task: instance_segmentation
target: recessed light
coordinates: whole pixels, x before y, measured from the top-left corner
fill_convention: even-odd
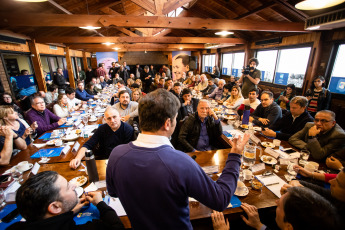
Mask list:
[[[101,43],[108,46],[111,45],[115,44],[116,43],[108,42],[103,42],[105,43]]]
[[[217,32],[214,34],[224,36],[234,34],[233,32],[227,31],[219,31],[221,32]]]
[[[183,47],[178,48],[181,50],[183,50]]]
[[[117,47],[111,49],[117,50],[121,49]]]
[[[83,27],[80,27],[78,28],[90,30],[100,29],[101,27],[87,26]]]
[[[306,0],[296,4],[295,7],[300,10],[316,10],[331,7],[342,3],[345,2],[345,0]]]
[[[320,26],[314,26],[306,28],[306,30],[316,30],[320,28]]]

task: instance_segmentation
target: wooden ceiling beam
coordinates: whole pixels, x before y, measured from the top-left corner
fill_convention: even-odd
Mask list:
[[[155,5],[153,1],[151,0],[130,0],[134,3],[148,11],[152,13],[152,14],[156,14],[157,13]]]
[[[292,21],[288,16],[283,13],[278,11],[273,8],[270,8],[274,13],[278,15],[285,20],[289,22],[293,22]]]
[[[205,49],[204,44],[163,44],[143,43],[138,43],[136,44],[117,44],[108,46],[101,44],[68,44],[69,47],[73,49],[86,49],[101,48],[99,49],[106,48],[111,48],[115,47],[123,49],[131,49],[129,48],[138,49],[160,48],[179,49],[181,48],[186,49]],[[229,44],[230,47],[233,44]]]
[[[126,52],[143,51],[143,52],[145,51],[150,52],[148,51],[165,52],[163,51],[169,52],[173,51],[177,51],[180,49],[170,49],[166,48],[152,49],[144,49],[146,48],[140,49],[135,49],[129,48],[131,49],[121,49],[116,51],[119,52]],[[102,49],[80,49],[78,50],[82,50],[86,52],[114,52],[114,49],[108,48],[109,49],[106,48]],[[188,49],[188,51],[198,51],[201,49]]]
[[[278,3],[272,1],[271,2],[267,2],[265,3],[261,6],[255,9],[251,10],[244,14],[237,16],[239,17],[234,18],[234,20],[243,19],[250,16],[254,14],[256,14],[265,9],[269,7],[271,7],[275,5],[276,4]]]
[[[124,43],[160,43],[164,44],[179,43],[201,44],[206,43],[225,43],[240,44],[244,44],[245,42],[244,40],[237,38],[228,38],[206,37],[160,37],[156,36],[152,37],[78,37],[68,36],[64,37],[54,36],[40,36],[36,37],[36,41],[40,43],[86,43],[84,44],[91,43],[101,43],[105,42]]]
[[[299,10],[289,3],[287,1],[283,0],[273,0],[283,6],[286,10],[298,17],[300,20],[305,21],[305,19],[309,17],[308,15],[300,10]]]
[[[154,2],[156,10],[156,15],[163,15],[163,6],[166,1],[167,0],[154,0]]]
[[[174,10],[180,7],[181,7],[186,4],[193,1],[194,0],[170,0],[168,1],[164,4],[164,6],[162,12],[165,15]]]

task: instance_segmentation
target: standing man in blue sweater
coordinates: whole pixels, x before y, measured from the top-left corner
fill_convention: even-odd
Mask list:
[[[141,132],[136,140],[124,145],[117,146],[110,155],[106,172],[106,178],[107,188],[110,195],[119,197],[134,229],[192,229],[189,214],[188,197],[193,197],[210,208],[221,211],[227,207],[236,188],[239,174],[239,168],[241,163],[240,155],[249,136],[245,135],[243,141],[235,140],[232,144],[233,148],[228,158],[222,174],[215,183],[190,156],[184,153],[174,149],[169,140],[176,126],[176,118],[180,103],[176,96],[163,89],[158,89],[144,96],[139,103],[139,117]]]

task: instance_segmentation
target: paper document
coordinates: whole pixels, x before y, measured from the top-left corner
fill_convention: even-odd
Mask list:
[[[278,176],[275,174],[269,176],[265,176],[259,175],[255,177],[262,182],[266,187],[278,197],[280,198],[281,197],[280,190],[283,185],[287,183]]]
[[[123,216],[127,215],[120,201],[120,199],[116,198],[111,198],[109,199],[109,203],[108,205],[115,210],[118,216]]]

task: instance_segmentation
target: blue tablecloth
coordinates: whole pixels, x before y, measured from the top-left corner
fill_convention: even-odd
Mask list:
[[[17,208],[16,204],[7,204],[0,212],[0,219],[1,219],[7,215],[16,208]],[[21,214],[20,216],[19,214],[18,216],[8,223],[1,222],[0,225],[0,229],[5,229],[16,222],[20,221],[22,218]]]
[[[58,147],[60,148],[55,148],[41,149],[31,156],[31,158],[35,158],[48,157],[55,157],[60,156],[61,153],[64,147]]]
[[[241,206],[241,202],[236,195],[233,195],[230,202],[232,206],[232,208],[240,207]]]

